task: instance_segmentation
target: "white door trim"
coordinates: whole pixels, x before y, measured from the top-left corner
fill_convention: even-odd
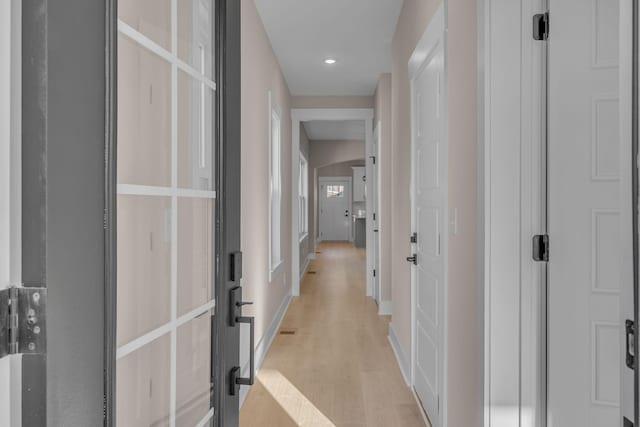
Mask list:
[[[443,139],[446,143],[445,157],[448,159],[448,98],[447,83],[448,79],[447,38],[447,6],[446,0],[435,13],[425,32],[417,44],[408,64],[408,72],[410,84],[411,102],[411,158],[415,158],[415,128],[414,124],[417,119],[416,104],[413,98],[415,80],[427,60],[433,47],[438,40],[442,40],[444,62],[443,66],[442,99],[442,131]],[[444,266],[444,280],[442,284],[442,298],[439,302],[438,313],[439,313],[440,337],[438,356],[440,360],[438,377],[441,385],[439,389],[439,411],[437,420],[431,419],[432,425],[441,426],[447,426],[448,420],[447,410],[448,406],[448,383],[447,379],[448,363],[448,245],[448,228],[446,225],[441,237],[441,244]],[[417,400],[415,388],[417,353],[416,344],[416,312],[417,296],[415,268],[412,268],[411,281],[411,385],[412,391]],[[411,205],[411,230],[416,230],[415,206],[416,198],[416,180],[415,171],[412,166],[411,171],[410,193]],[[441,183],[444,193],[444,213],[449,215],[448,178]],[[445,171],[444,176],[448,175],[448,160],[440,166]]]
[[[353,214],[353,192],[352,188],[353,182],[353,178],[346,176],[337,176],[335,177],[318,177],[317,187],[315,190],[318,197],[318,209],[320,209],[321,194],[320,190],[321,184],[328,182],[342,182],[347,183],[346,197],[348,198],[349,212],[350,218]],[[348,227],[348,241],[353,242],[353,233],[352,220],[350,220]],[[318,232],[317,241],[319,242],[323,240],[320,236],[322,235],[320,227],[322,223],[318,219]],[[318,214],[318,218],[320,218],[319,213]]]
[[[544,89],[541,70],[545,43],[533,41],[531,34],[532,14],[545,11],[544,0],[521,0],[511,3],[495,0],[481,0],[478,7],[478,213],[478,240],[479,326],[484,348],[479,364],[484,377],[477,391],[483,395],[482,406],[485,427],[489,427],[501,421],[506,425],[536,426],[543,422],[544,404],[539,393],[545,393],[544,361],[539,359],[544,351],[544,340],[540,340],[542,316],[539,294],[534,290],[543,288],[546,265],[531,262],[531,235],[545,233],[542,175],[542,147],[544,143],[544,119],[541,115]],[[519,410],[508,412],[512,396],[517,410],[519,405],[529,415],[520,419]],[[501,183],[518,182],[519,186],[507,188]],[[500,325],[514,325],[510,328],[500,328]],[[519,95],[514,102],[514,91]]]
[[[373,138],[373,123],[374,111],[371,107],[366,109],[291,109],[292,129],[292,150],[291,177],[297,177],[299,173],[300,131],[301,122],[315,120],[335,121],[346,120],[363,120],[365,124],[365,138],[366,156],[370,155]],[[300,296],[300,258],[298,221],[294,219],[291,223],[291,280],[292,296]],[[299,195],[298,190],[298,179],[291,179],[291,208],[292,218],[298,218]],[[372,296],[372,273],[372,252],[369,244],[366,249],[367,272],[366,277],[366,296]],[[367,240],[370,241],[373,230],[371,221],[367,221]],[[373,210],[371,203],[368,199],[366,205],[367,215],[370,215]],[[370,163],[367,163],[367,173],[370,173]]]
[[[375,160],[375,175],[372,171],[371,175],[372,179],[368,182],[375,182],[375,197],[373,201],[373,212],[376,216],[372,229],[378,229],[377,237],[373,231],[371,243],[374,246],[373,255],[372,269],[376,270],[376,276],[372,283],[377,287],[376,292],[379,308],[378,314],[385,315],[392,311],[387,307],[391,305],[389,301],[382,301],[382,297],[381,264],[380,260],[381,236],[379,229],[381,223],[381,206],[380,202],[381,198],[380,167],[380,159],[382,140],[382,121],[379,120],[375,125],[373,133],[373,140],[375,144],[375,149],[371,155]],[[370,156],[368,160],[373,159]],[[375,244],[377,240],[377,248]]]

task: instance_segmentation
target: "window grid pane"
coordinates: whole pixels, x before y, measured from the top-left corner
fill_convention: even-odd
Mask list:
[[[118,265],[117,365],[118,387],[116,393],[118,425],[181,425],[185,422],[194,425],[210,415],[209,407],[210,374],[203,371],[210,369],[210,318],[214,309],[212,260],[214,255],[213,213],[213,133],[215,84],[212,80],[213,62],[213,0],[119,0],[119,67],[118,132],[120,145],[118,155]],[[193,344],[188,356],[176,347],[186,340]],[[154,358],[164,365],[156,366],[152,363]],[[204,392],[207,398],[197,399]],[[143,313],[145,307],[154,311]]]

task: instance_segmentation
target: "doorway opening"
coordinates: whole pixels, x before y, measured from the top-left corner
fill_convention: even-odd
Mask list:
[[[309,261],[315,258],[315,243],[322,241],[338,241],[358,243],[366,248],[366,296],[379,295],[379,290],[374,293],[375,261],[373,244],[366,244],[374,241],[373,236],[379,216],[377,212],[376,198],[366,196],[373,190],[368,186],[367,177],[372,176],[374,159],[373,109],[292,109],[292,176],[298,176],[306,161],[308,169],[308,230],[304,231],[305,220],[292,221],[292,259],[291,268],[292,296],[300,296],[300,279]],[[293,181],[292,196],[292,218],[301,218],[301,201],[306,193],[300,190],[301,179]]]

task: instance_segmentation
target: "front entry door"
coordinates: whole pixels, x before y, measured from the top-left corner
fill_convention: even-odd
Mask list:
[[[240,184],[239,103],[239,2],[206,0],[164,1],[118,0],[117,35],[117,158],[115,172],[116,261],[115,382],[115,423],[123,426],[164,425],[171,426],[238,425],[238,385],[249,382],[238,377],[241,300],[241,267],[239,217]]]
[[[321,180],[319,186],[320,201],[319,206],[319,236],[321,241],[347,241],[351,240],[350,236],[351,224],[351,194],[350,181],[346,180],[335,180]]]
[[[443,314],[446,277],[446,248],[445,244],[447,201],[447,148],[444,101],[444,17],[441,7],[429,26],[423,44],[415,52],[424,52],[416,62],[411,76],[412,122],[412,228],[414,234],[411,239],[413,255],[407,259],[413,264],[412,273],[413,288],[412,299],[415,322],[412,329],[414,342],[412,370],[415,391],[433,426],[438,427],[443,425],[440,400],[443,392]]]
[[[550,246],[548,272],[548,419],[549,426],[582,426],[605,427],[621,425],[620,417],[621,329],[619,305],[620,279],[619,126],[618,64],[619,58],[619,2],[615,0],[601,0],[586,2],[579,0],[550,1],[548,117],[548,229]]]

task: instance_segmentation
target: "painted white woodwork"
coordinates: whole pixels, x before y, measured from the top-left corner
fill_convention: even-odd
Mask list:
[[[359,120],[365,122],[365,146],[366,153],[370,153],[373,137],[373,109],[359,109],[355,108],[339,109],[303,109],[291,109],[292,135],[292,153],[291,170],[292,176],[298,176],[300,167],[298,157],[300,150],[300,129],[301,123],[312,121],[348,121]],[[291,221],[291,239],[292,243],[291,262],[291,278],[292,296],[300,296],[300,260],[299,237],[299,225],[297,221]],[[366,295],[371,297],[373,284],[373,257],[371,251],[371,246],[367,246],[366,250],[367,266]],[[291,211],[292,218],[297,218],[299,213],[299,207],[298,184],[297,180],[292,180],[291,192],[292,196]],[[373,232],[372,221],[367,221],[367,239],[371,241]],[[371,212],[373,208],[367,200],[367,211]]]
[[[410,66],[412,125],[412,169],[411,202],[412,230],[418,234],[417,243],[412,244],[413,253],[417,256],[417,264],[412,269],[412,309],[413,313],[412,376],[414,390],[434,427],[446,425],[442,415],[442,405],[446,390],[444,373],[445,363],[444,350],[446,346],[444,316],[447,273],[446,253],[447,209],[447,149],[445,81],[446,77],[445,60],[445,32],[444,11],[442,6],[432,20],[411,59]]]
[[[632,159],[632,122],[633,118],[632,103],[633,84],[632,67],[633,13],[632,2],[620,2],[619,24],[620,28],[620,59],[619,63],[620,73],[620,148],[619,152],[620,170],[620,229],[622,262],[620,300],[621,348],[620,356],[621,376],[621,397],[620,408],[621,416],[633,421],[634,417],[634,407],[637,402],[635,395],[635,378],[634,371],[626,366],[625,321],[634,319],[634,306],[633,271],[634,267],[633,258],[633,234],[632,217],[633,213],[632,204],[632,165],[638,165]]]
[[[353,202],[362,202],[366,201],[366,171],[365,167],[353,167]]]
[[[319,237],[321,241],[350,241],[352,223],[351,204],[351,179],[329,178],[320,178],[318,185],[319,215]]]
[[[551,30],[549,41],[549,76],[548,227],[550,238],[548,313],[548,419],[550,426],[589,426],[600,427],[620,425],[620,353],[622,348],[619,312],[621,253],[620,224],[619,97],[618,93],[619,29],[619,0],[561,0],[550,3]]]
[[[380,200],[379,173],[379,150],[381,138],[381,122],[378,122],[374,131],[372,150],[372,154],[367,160],[371,166],[371,174],[369,179],[371,204],[374,210],[368,214],[369,221],[372,221],[373,234],[373,238],[370,243],[374,247],[372,248],[373,256],[373,268],[375,272],[373,279],[373,297],[380,307],[381,301],[380,272],[380,238],[379,227],[380,219],[379,217],[381,209],[379,207]]]

